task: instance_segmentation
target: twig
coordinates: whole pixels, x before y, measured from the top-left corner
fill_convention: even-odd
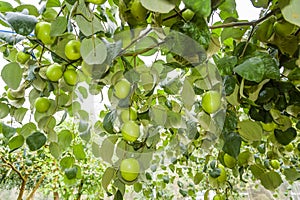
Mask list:
[[[81,199],[82,191],[84,182],[84,178],[83,180],[82,178],[78,189],[78,194],[76,195],[78,195],[76,199],[76,200],[80,200]]]
[[[135,43],[140,39],[147,35],[152,29],[151,27],[149,30],[148,30],[140,36],[137,38],[131,41],[131,43],[121,51],[120,52],[118,55],[118,56],[123,55],[123,53]]]
[[[136,52],[129,53],[125,53],[119,56],[126,56],[124,57],[128,56],[132,56],[134,57],[140,54],[146,53],[147,52],[155,48],[160,46],[160,45],[164,43],[165,42],[161,42],[159,43],[155,44],[157,45],[153,45],[149,47]]]
[[[170,16],[163,19],[162,20],[162,21],[166,21],[173,18],[178,16],[178,14],[180,14],[184,12],[184,11],[188,9],[185,8],[180,11],[179,12],[175,10],[176,12],[176,14]]]
[[[28,40],[38,43],[39,45],[43,47],[43,51],[45,49],[52,53],[53,54],[61,59],[68,64],[65,65],[68,66],[70,65],[76,68],[78,67],[72,64],[78,61],[77,60],[71,61],[71,62],[60,56],[53,51],[45,45],[39,40],[37,39],[33,39],[29,37],[27,37]]]
[[[252,21],[248,22],[234,22],[223,24],[216,25],[210,26],[209,27],[210,29],[227,28],[231,27],[248,26],[253,26],[253,27],[269,18],[270,17],[278,10],[276,9],[269,12],[269,13],[262,17],[257,20]]]

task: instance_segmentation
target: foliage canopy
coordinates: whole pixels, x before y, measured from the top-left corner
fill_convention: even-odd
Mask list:
[[[46,194],[67,199],[104,199],[110,197],[121,200],[131,193],[138,198],[156,199],[184,197],[196,198],[198,191],[205,191],[205,199],[209,198],[210,191],[214,191],[218,198],[234,199],[251,183],[260,184],[270,191],[276,191],[283,182],[294,183],[300,178],[299,163],[300,139],[299,135],[300,125],[300,5],[299,0],[251,0],[253,6],[262,9],[259,20],[251,21],[239,19],[235,0],[79,0],[41,0],[39,5],[22,4],[20,0],[10,1],[0,1],[1,22],[0,41],[0,50],[8,63],[0,68],[4,85],[0,99],[0,157],[0,188],[19,187],[18,199],[31,199],[38,188]],[[120,166],[123,160],[123,168],[130,172],[121,172]],[[37,106],[36,99],[43,99]],[[218,21],[212,22],[217,15]]]

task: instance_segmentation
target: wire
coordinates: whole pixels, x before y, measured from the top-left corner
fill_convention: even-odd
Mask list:
[[[0,32],[14,34],[19,34],[13,31],[4,30],[0,30]],[[29,34],[29,36],[36,36],[33,34]]]

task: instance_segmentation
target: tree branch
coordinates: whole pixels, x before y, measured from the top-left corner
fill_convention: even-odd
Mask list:
[[[130,44],[122,50],[120,52],[118,55],[118,56],[123,55],[125,51],[129,48],[140,39],[146,36],[152,29],[151,27],[149,30],[148,30],[140,36],[133,40],[132,40]]]
[[[35,193],[43,181],[45,177],[45,175],[43,175],[38,181],[30,193],[26,199],[26,200],[30,200],[34,198],[33,197]]]
[[[24,198],[22,198],[25,191],[25,188],[28,176],[30,175],[28,174],[26,174],[24,178],[23,180],[22,178],[22,185],[21,185],[17,200],[21,200]]]
[[[23,181],[25,181],[25,176],[24,178],[20,171],[16,169],[13,165],[2,157],[1,156],[1,160],[6,164],[14,171],[15,171],[22,180]]]
[[[56,56],[63,60],[63,61],[67,63],[66,66],[72,65],[72,66],[76,68],[78,67],[72,64],[78,61],[77,60],[71,61],[71,62],[60,56],[53,51],[42,43],[40,40],[31,38],[29,37],[27,37],[28,40],[38,43],[39,45],[43,47],[43,52],[44,50],[45,49],[52,53]]]
[[[270,17],[274,15],[277,10],[277,9],[270,11],[269,13],[262,17],[257,20],[252,21],[248,22],[233,22],[224,24],[209,26],[210,29],[227,28],[232,27],[249,26],[253,26],[253,27],[269,18]]]

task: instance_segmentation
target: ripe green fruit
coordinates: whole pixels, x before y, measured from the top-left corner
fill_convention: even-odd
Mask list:
[[[126,98],[129,94],[131,86],[130,88],[130,82],[125,79],[122,79],[116,83],[114,87],[114,93],[117,98],[122,99]]]
[[[80,58],[81,56],[80,52],[81,42],[77,40],[70,40],[65,46],[65,53],[66,57],[70,60],[76,60]]]
[[[213,198],[213,200],[225,200],[225,197],[224,196],[220,194],[216,194]]]
[[[133,158],[123,159],[120,165],[120,169],[121,175],[123,179],[130,182],[136,180],[139,174],[140,168],[139,162],[135,159]]]
[[[256,31],[256,35],[257,39],[263,42],[264,42],[268,41],[274,32],[274,28],[273,28],[274,26],[273,25],[275,21],[275,17],[270,17],[270,18],[266,20],[260,24],[259,25]]]
[[[131,120],[134,121],[137,119],[137,111],[132,107],[124,109],[123,109],[120,114],[120,115],[122,122],[126,122]]]
[[[193,18],[195,13],[191,10],[190,9],[186,9],[182,14],[182,17],[187,21],[189,21]]]
[[[63,74],[64,79],[66,83],[72,86],[74,86],[77,82],[77,73],[76,71],[72,69],[67,69],[69,70],[66,70]]]
[[[276,33],[280,36],[284,37],[290,35],[294,33],[296,27],[295,25],[290,23],[286,21],[281,21],[283,22],[275,22],[274,25],[274,29]]]
[[[280,167],[280,162],[277,160],[272,160],[270,161],[270,165],[271,165],[273,169],[279,169]]]
[[[236,159],[228,154],[227,153],[225,154],[223,160],[224,158],[224,163],[226,167],[231,168],[231,169],[234,168],[235,164],[236,166]]]
[[[25,64],[30,57],[30,54],[20,51],[19,51],[16,56],[17,63],[18,62],[21,64]]]
[[[42,113],[47,112],[47,111],[49,108],[51,104],[49,99],[45,97],[38,97],[35,101],[35,105],[34,103],[36,111]]]
[[[132,3],[131,8],[130,8],[132,16],[139,22],[144,21],[146,19],[147,13],[147,9],[144,8],[140,2],[140,0],[134,0]]]
[[[139,126],[136,122],[129,120],[131,121],[124,122],[121,128],[121,132],[124,140],[131,142],[133,142],[137,140],[140,135],[140,130]]]
[[[51,65],[47,68],[46,73],[46,77],[51,81],[55,82],[57,81],[62,77],[63,73],[62,66],[56,63],[55,63]]]
[[[98,5],[104,4],[106,1],[107,0],[86,0],[86,2],[91,3]]]
[[[51,37],[50,34],[51,28],[51,24],[47,22],[38,22],[36,25],[35,29],[35,33],[36,37],[44,43],[44,44],[49,45],[53,44],[55,40],[55,37]]]
[[[202,98],[202,107],[207,113],[211,114],[215,112],[220,109],[221,105],[221,96],[219,92],[215,91],[209,91],[205,93],[204,94]]]

